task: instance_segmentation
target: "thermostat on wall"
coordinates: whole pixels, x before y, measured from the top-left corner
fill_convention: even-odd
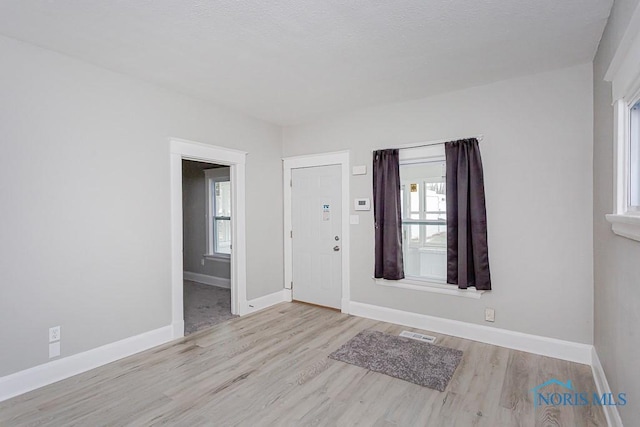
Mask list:
[[[357,211],[366,211],[370,210],[370,199],[368,198],[362,198],[360,199],[355,199],[354,202],[354,209]]]

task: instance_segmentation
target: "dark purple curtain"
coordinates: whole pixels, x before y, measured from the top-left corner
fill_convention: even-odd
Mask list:
[[[491,290],[487,237],[487,226],[482,163],[477,138],[461,140],[445,143],[446,163],[447,225],[447,283],[457,284],[460,289],[465,289],[469,286],[475,286],[477,290]]]
[[[376,150],[373,154],[373,194],[375,229],[375,278],[381,278],[391,280],[404,279],[403,255],[402,250],[402,226],[399,166],[399,149]]]

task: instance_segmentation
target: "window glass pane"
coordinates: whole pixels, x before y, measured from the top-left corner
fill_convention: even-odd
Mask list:
[[[447,249],[446,238],[446,225],[410,224],[412,225],[404,225],[405,235],[411,238],[403,240],[405,276],[422,278],[439,281],[446,281],[446,255]]]
[[[629,172],[629,204],[633,207],[640,207],[640,101],[631,108],[630,125],[630,149],[629,153],[630,157]]]
[[[426,192],[425,197],[426,201],[425,205],[425,218],[436,220],[440,219],[445,220],[446,218],[446,183],[437,181],[432,179],[425,181],[425,190]]]
[[[230,254],[231,252],[231,227],[230,220],[226,219],[215,219],[215,253]]]
[[[410,190],[409,197],[403,197],[403,212],[409,211],[408,216],[403,215],[403,245],[405,276],[444,282],[446,281],[446,253],[447,249],[446,224],[446,183],[445,174],[446,168],[444,160],[401,165],[400,172],[401,182],[405,191]]]
[[[230,181],[220,181],[215,183],[215,216],[231,217],[231,188]]]

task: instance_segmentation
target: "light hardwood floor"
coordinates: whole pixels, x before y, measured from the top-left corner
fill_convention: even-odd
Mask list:
[[[601,407],[534,407],[531,388],[551,378],[571,379],[577,390],[596,391],[591,372],[588,366],[437,334],[437,344],[463,350],[464,356],[445,392],[440,392],[330,359],[326,356],[365,328],[396,334],[409,328],[341,314],[335,311],[298,303],[284,303],[252,315],[231,320],[190,336],[0,403],[0,425],[108,426],[135,425],[232,426],[309,425],[376,426],[606,426]]]

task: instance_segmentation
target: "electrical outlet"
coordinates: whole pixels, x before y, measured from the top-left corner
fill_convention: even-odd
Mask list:
[[[52,358],[60,356],[60,342],[58,341],[59,342],[51,343],[49,345],[49,358]]]
[[[49,328],[49,341],[50,343],[55,342],[60,340],[60,336],[61,330],[60,326],[56,326],[56,327]]]
[[[201,260],[201,265],[204,266],[205,264],[205,260],[203,257]]]
[[[495,322],[495,310],[492,308],[485,308],[485,321],[490,322]]]

